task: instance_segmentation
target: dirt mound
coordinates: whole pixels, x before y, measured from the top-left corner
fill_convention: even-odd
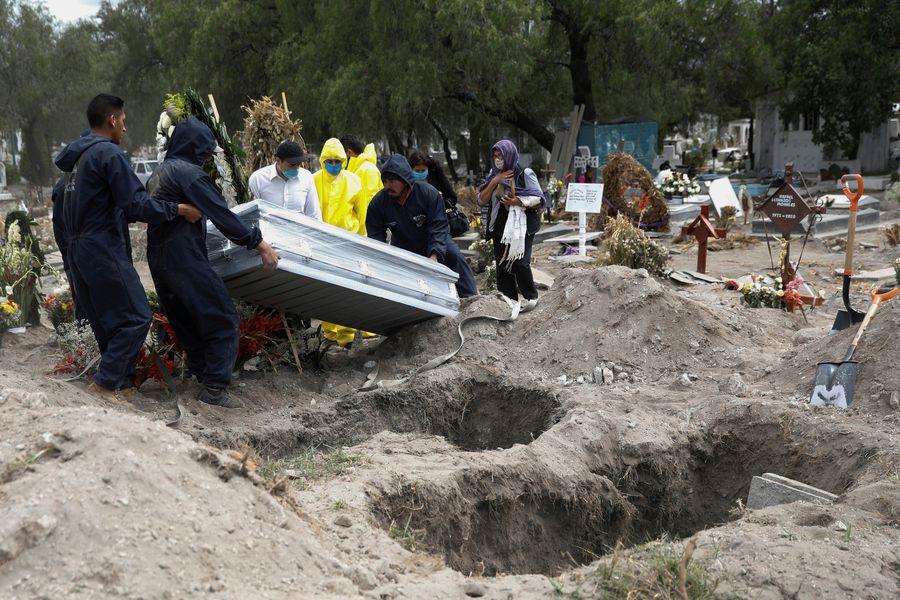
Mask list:
[[[733,294],[724,293],[699,300],[678,292],[651,277],[646,271],[611,266],[592,269],[568,269],[556,280],[553,289],[543,294],[535,311],[521,315],[515,324],[500,324],[490,321],[475,321],[465,326],[466,344],[454,361],[478,365],[501,372],[529,373],[534,379],[554,380],[563,374],[591,378],[594,367],[615,366],[617,380],[622,374],[646,381],[669,380],[681,373],[720,368],[729,373],[769,354],[775,341],[760,321],[760,313],[742,306]],[[477,315],[509,316],[509,307],[497,296],[480,296],[464,306],[458,318],[433,320],[407,329],[388,339],[369,356],[381,365],[380,378],[404,376],[436,356],[454,350],[458,342],[457,327],[461,319]],[[785,326],[785,315],[775,310],[764,312],[770,323]]]
[[[880,415],[892,413],[900,415],[900,406],[893,405],[891,397],[900,399],[900,346],[897,339],[900,328],[900,302],[894,301],[881,306],[877,314],[865,331],[854,357],[859,363],[859,370],[853,402],[848,411]],[[841,361],[858,329],[855,325],[834,335],[824,335],[803,345],[773,372],[767,382],[771,385],[800,397],[808,399],[812,391],[817,362]]]
[[[674,373],[735,365],[745,358],[748,350],[752,353],[771,343],[771,339],[762,327],[753,321],[745,308],[736,304],[736,299],[728,297],[733,303],[704,303],[681,294],[650,277],[646,271],[610,266],[590,270],[568,269],[556,282],[553,289],[542,297],[540,306],[516,332],[532,359],[545,366],[560,362],[560,369],[568,372],[570,365],[581,365],[589,374],[594,365],[607,361],[626,367],[626,371],[640,371],[647,380],[654,381]]]
[[[240,474],[240,464],[221,453],[194,443],[186,436],[140,417],[97,408],[43,408],[45,397],[39,392],[3,391],[0,418],[4,421],[0,456],[0,588],[4,597],[47,597],[86,598],[111,597],[180,598],[219,594],[229,597],[280,597],[315,592],[316,597],[348,597],[342,593],[330,594],[323,586],[329,579],[345,577],[327,556],[334,553],[317,541],[313,528],[284,504]],[[356,592],[356,586],[346,579],[343,590]]]

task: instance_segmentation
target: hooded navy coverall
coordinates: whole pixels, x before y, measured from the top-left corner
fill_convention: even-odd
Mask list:
[[[74,175],[64,191],[63,224],[68,241],[67,258],[75,294],[98,342],[102,357],[93,381],[98,385],[113,390],[133,386],[136,357],[145,340],[152,318],[145,291],[133,266],[127,229],[127,221],[158,223],[178,219],[177,206],[159,202],[149,197],[121,149],[107,137],[88,135],[72,142],[61,151],[55,161],[58,168]]]
[[[406,158],[396,153],[390,157],[381,168],[382,177],[391,174],[403,180],[410,188],[410,193],[403,204],[388,195],[387,190],[383,189],[375,195],[369,206],[366,218],[367,236],[386,243],[387,230],[391,230],[391,245],[428,257],[435,254],[440,262],[459,275],[456,287],[460,299],[478,294],[474,276],[451,236],[443,198],[439,192],[428,183],[416,181]]]
[[[224,389],[230,382],[238,350],[239,320],[232,300],[222,280],[209,265],[206,242],[206,222],[207,218],[232,242],[253,251],[263,238],[257,227],[250,229],[228,209],[226,202],[202,167],[216,147],[216,140],[211,130],[193,116],[176,126],[165,159],[152,176],[147,185],[154,197],[168,204],[191,203],[206,216],[195,224],[182,220],[150,225],[148,229],[148,261],[161,306],[187,356],[188,368],[209,388]]]

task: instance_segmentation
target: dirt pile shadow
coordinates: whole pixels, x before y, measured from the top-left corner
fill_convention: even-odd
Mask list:
[[[877,452],[878,443],[852,431],[794,425],[789,419],[750,408],[744,413],[732,414],[701,428],[662,439],[618,443],[613,435],[591,439],[577,465],[570,473],[558,467],[563,458],[541,456],[545,443],[535,448],[539,456],[520,461],[494,462],[478,468],[467,465],[449,477],[405,478],[373,501],[373,508],[384,527],[408,523],[433,551],[440,553],[451,567],[466,574],[539,573],[554,575],[605,554],[618,543],[637,544],[665,536],[682,537],[740,517],[740,503],[746,502],[751,477],[772,471],[840,495],[857,482]]]

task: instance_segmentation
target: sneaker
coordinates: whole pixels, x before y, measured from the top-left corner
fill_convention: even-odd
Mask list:
[[[529,312],[533,310],[537,307],[538,303],[538,297],[533,299],[526,299],[522,302],[520,312],[525,313]]]
[[[95,397],[113,402],[117,404],[122,404],[122,400],[115,391],[105,388],[93,382],[87,386],[86,391]]]
[[[208,388],[204,388],[199,395],[198,400],[204,403],[225,408],[242,408],[242,402],[230,397],[226,390],[222,389]]]

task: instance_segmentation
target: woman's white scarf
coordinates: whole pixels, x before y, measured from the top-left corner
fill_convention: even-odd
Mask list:
[[[501,243],[507,245],[502,262],[509,270],[515,261],[524,257],[525,251],[525,240],[527,233],[526,207],[531,207],[540,202],[540,198],[525,196],[520,196],[519,199],[524,206],[509,206],[507,219],[501,239]]]

